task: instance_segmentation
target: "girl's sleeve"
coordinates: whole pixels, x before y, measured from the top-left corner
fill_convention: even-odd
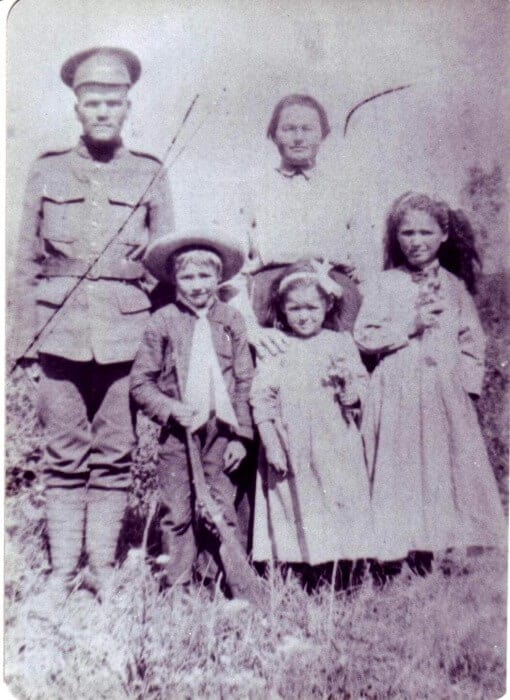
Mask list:
[[[477,395],[481,393],[485,369],[485,358],[486,338],[482,328],[477,310],[473,300],[466,288],[462,284],[460,299],[460,324],[458,337],[461,356],[461,371],[463,387],[467,393]]]
[[[350,388],[353,394],[356,394],[362,406],[366,396],[368,384],[368,374],[366,369],[361,360],[360,354],[350,333],[345,333],[345,350],[344,348],[346,362],[352,375],[352,384]]]
[[[364,283],[362,293],[363,299],[360,311],[356,320],[353,333],[354,339],[361,351],[367,354],[373,354],[391,352],[407,345],[409,341],[409,333],[408,322],[395,318],[392,312],[390,301],[390,290],[381,284],[380,278],[370,283]],[[399,294],[396,288],[392,294]]]
[[[268,420],[276,420],[279,414],[279,390],[275,375],[275,360],[271,356],[265,359],[258,360],[250,395],[250,401],[253,411],[254,423],[258,424]]]

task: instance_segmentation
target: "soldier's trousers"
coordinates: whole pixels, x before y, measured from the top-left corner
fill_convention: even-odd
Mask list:
[[[132,452],[135,446],[134,415],[129,396],[129,373],[132,362],[101,365],[95,362],[77,362],[47,354],[40,354],[41,375],[39,397],[39,415],[46,434],[44,465],[47,488],[78,488],[86,486],[106,490],[127,490],[131,483],[130,469],[132,461]]]
[[[187,583],[191,581],[193,564],[198,550],[196,536],[200,537],[198,530],[194,527],[194,498],[190,478],[184,430],[177,427],[171,430],[163,429],[161,438],[158,465],[158,475],[161,499],[165,512],[160,522],[163,550],[169,557],[167,568],[167,582],[171,585],[175,583]],[[204,473],[212,497],[221,508],[226,520],[235,535],[237,522],[234,504],[236,489],[229,476],[223,472],[223,457],[229,438],[219,430],[214,419],[197,432]]]

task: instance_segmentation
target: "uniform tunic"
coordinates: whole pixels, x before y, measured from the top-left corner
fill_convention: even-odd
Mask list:
[[[440,550],[448,547],[476,545],[501,545],[505,538],[505,522],[494,476],[490,465],[470,394],[480,394],[483,379],[485,339],[474,304],[462,281],[444,269],[439,267],[436,271],[436,296],[444,310],[437,315],[437,327],[427,329],[421,337],[413,337],[418,300],[424,291],[423,282],[414,281],[409,271],[398,268],[381,273],[368,287],[354,333],[360,348],[366,352],[379,354],[380,362],[372,375],[364,411],[362,428],[372,486],[372,499],[379,558],[389,560],[406,556],[409,550]]]
[[[332,361],[344,362],[353,375],[353,390],[362,399],[365,392],[367,375],[350,334],[323,330],[317,335],[307,339],[289,337],[289,346],[285,354],[265,359],[258,364],[251,395],[255,423],[272,420],[286,447],[291,472],[282,478],[266,464],[262,456],[256,491],[253,554],[255,560],[277,560],[283,562],[306,562],[313,565],[335,560],[362,558],[373,554],[368,478],[365,466],[360,432],[354,422],[344,418],[328,379],[328,367]]]
[[[55,309],[61,306],[67,293],[121,227],[121,231],[66,304],[65,312],[59,313],[38,344],[39,351],[76,361],[96,360],[100,365],[133,360],[149,314],[150,303],[142,283],[146,275],[141,260],[150,235],[162,235],[173,228],[173,212],[166,180],[159,175],[151,185],[160,165],[156,158],[131,152],[121,146],[115,149],[110,160],[104,162],[81,141],[77,147],[66,152],[48,154],[37,160],[30,174],[26,190],[18,246],[15,305],[17,312],[16,355],[20,354]],[[141,197],[141,206],[134,210]]]
[[[128,486],[131,451],[135,443],[129,400],[128,373],[149,316],[150,302],[144,287],[145,270],[140,262],[150,235],[160,235],[173,227],[173,211],[165,178],[158,175],[159,163],[155,158],[131,152],[119,144],[107,153],[93,150],[81,139],[76,148],[60,153],[49,153],[37,160],[30,174],[25,196],[19,242],[16,275],[14,354],[20,357],[54,311],[60,308],[77,280],[100,254],[100,258],[43,333],[37,346],[42,370],[40,389],[40,416],[48,438],[45,455],[45,468],[49,486],[80,487],[86,482],[99,488],[124,488]],[[103,254],[103,249],[120,228],[120,233]],[[134,208],[141,198],[141,207]]]

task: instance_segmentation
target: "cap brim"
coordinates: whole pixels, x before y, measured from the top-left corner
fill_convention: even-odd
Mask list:
[[[94,47],[71,56],[62,66],[60,74],[62,81],[68,86],[73,88],[74,78],[77,67],[84,61],[94,54],[99,53],[115,55],[119,57],[127,66],[131,81],[131,85],[137,82],[141,74],[141,64],[137,56],[130,51],[122,48],[112,47]]]

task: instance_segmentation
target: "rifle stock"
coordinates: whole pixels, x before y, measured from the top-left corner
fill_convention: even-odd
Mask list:
[[[234,596],[248,601],[263,609],[267,608],[268,598],[266,585],[262,578],[258,577],[249,562],[245,551],[235,535],[232,527],[226,522],[222,509],[212,497],[205,478],[199,447],[190,429],[186,427],[185,431],[190,475],[195,494],[196,503],[205,512],[217,531],[220,541],[219,553],[224,569],[227,582]],[[181,399],[184,395],[181,372],[177,357],[174,363],[179,392]]]
[[[261,607],[265,607],[265,603],[267,599],[265,582],[256,575],[249,563],[246,553],[235,535],[232,527],[228,525],[220,507],[213,499],[205,479],[200,453],[194,437],[189,429],[186,429],[186,437],[190,470],[197,503],[207,514],[217,530],[221,544],[219,550],[220,557],[224,568],[227,581],[235,597],[244,599]]]

